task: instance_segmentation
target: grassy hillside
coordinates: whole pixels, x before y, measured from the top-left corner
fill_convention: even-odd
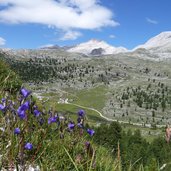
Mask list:
[[[13,93],[18,91],[20,89],[21,85],[21,80],[20,80],[18,75],[13,71],[11,70],[9,65],[5,63],[2,59],[3,59],[4,54],[0,54],[0,90],[3,91],[8,91]]]
[[[2,156],[0,159],[0,170],[6,169],[9,170],[14,168],[26,170],[30,167],[37,167],[44,171],[45,170],[73,170],[84,171],[88,170],[107,171],[140,171],[144,170],[149,171],[158,170],[162,165],[166,163],[165,171],[169,171],[170,162],[170,144],[166,144],[165,139],[161,136],[149,142],[143,138],[139,130],[127,129],[123,128],[119,123],[113,122],[110,124],[103,124],[99,126],[93,125],[93,122],[89,122],[90,113],[86,109],[86,112],[77,108],[69,108],[67,104],[57,106],[50,101],[46,102],[35,101],[31,95],[30,91],[24,88],[22,88],[16,99],[9,95],[7,99],[3,99],[0,103],[0,136],[3,137],[0,141],[0,155]],[[74,110],[76,112],[70,112]]]
[[[1,87],[1,92],[7,91],[12,92],[5,96],[1,93],[2,99],[0,102],[0,137],[2,137],[0,140],[0,170],[5,170],[17,169],[26,170],[30,167],[42,170],[73,170],[84,171],[88,170],[107,171],[150,171],[159,170],[166,163],[165,171],[169,171],[170,165],[170,144],[166,144],[164,137],[164,129],[157,129],[141,128],[141,131],[137,130],[137,126],[122,124],[115,122],[108,122],[100,116],[96,109],[102,112],[111,93],[109,86],[101,85],[86,89],[77,90],[66,88],[58,91],[51,85],[47,87],[50,84],[43,84],[41,88],[31,85],[32,89],[38,90],[32,93],[38,97],[41,96],[43,100],[39,100],[31,96],[31,92],[25,88],[18,92],[17,97],[10,94],[19,90],[21,83],[16,74],[3,62],[1,62],[1,78],[3,79]],[[59,101],[68,99],[67,104]],[[118,94],[123,92],[118,90]],[[83,109],[83,113],[79,112]],[[14,74],[11,77],[10,73]]]
[[[170,114],[171,87],[170,80],[171,76],[170,61],[162,61],[148,60],[139,56],[139,54],[134,53],[122,54],[99,57],[95,57],[67,56],[70,54],[64,54],[62,55],[56,51],[32,50],[27,50],[29,51],[17,52],[13,56],[7,55],[6,60],[9,64],[20,76],[24,81],[25,85],[29,87],[33,91],[35,96],[42,99],[47,100],[57,105],[59,109],[63,110],[67,106],[73,113],[75,109],[79,109],[78,105],[87,108],[92,108],[97,110],[110,120],[116,120],[148,127],[164,126],[171,121]],[[104,119],[100,119],[99,114],[91,110],[87,110],[90,114],[92,121],[104,122]],[[66,100],[74,105],[68,104],[58,104]]]

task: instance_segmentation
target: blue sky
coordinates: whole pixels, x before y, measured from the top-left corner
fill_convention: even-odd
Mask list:
[[[95,0],[0,0],[0,47],[7,48],[36,48],[45,45],[57,44],[61,46],[66,45],[72,45],[87,41],[93,38],[103,40],[114,46],[123,46],[129,49],[131,49],[140,44],[142,44],[152,37],[164,31],[171,31],[171,0]]]

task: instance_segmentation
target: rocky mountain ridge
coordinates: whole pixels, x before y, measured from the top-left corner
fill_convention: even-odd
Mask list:
[[[126,48],[122,47],[115,47],[110,45],[104,41],[93,39],[89,40],[88,42],[82,43],[72,48],[68,49],[68,52],[73,52],[82,53],[88,55],[90,55],[94,49],[100,49],[100,48],[102,49],[100,55],[114,54],[123,53],[129,51]]]
[[[11,56],[16,56],[24,58],[29,56],[30,57],[46,57],[48,56],[53,58],[57,55],[72,57],[75,56],[84,57],[99,56],[123,54],[128,54],[139,57],[144,59],[159,60],[171,59],[171,31],[166,31],[168,32],[163,32],[147,41],[147,42],[134,48],[133,50],[127,50],[126,48],[122,47],[115,47],[110,45],[104,41],[100,40],[92,39],[87,42],[82,43],[74,46],[65,46],[61,47],[57,45],[50,45],[42,47],[38,49],[21,49],[17,50],[5,48],[4,49],[0,49],[1,52],[4,52]]]

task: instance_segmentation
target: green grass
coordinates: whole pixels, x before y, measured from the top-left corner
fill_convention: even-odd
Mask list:
[[[127,132],[129,130],[131,130],[133,132],[138,129],[140,129],[142,137],[144,137],[148,142],[152,142],[155,138],[162,136],[163,137],[165,130],[164,128],[160,128],[152,129],[154,128],[141,127],[133,125],[127,124],[121,124],[123,129],[123,130]]]
[[[107,94],[107,87],[103,86],[97,86],[99,87],[95,87],[90,89],[76,90],[74,93],[75,97],[77,98],[74,98],[74,96],[68,96],[74,99],[73,103],[74,103],[88,107],[94,108],[98,110],[102,110],[105,105],[105,103],[107,99],[106,92]]]
[[[42,96],[44,97],[44,101],[45,100],[49,98],[48,102],[45,104],[46,108],[50,106],[51,107],[59,112],[66,113],[64,114],[69,114],[73,117],[71,118],[76,118],[77,114],[77,111],[80,109],[84,109],[86,113],[87,118],[90,123],[94,123],[105,122],[107,121],[100,117],[98,113],[92,110],[75,106],[74,104],[80,105],[85,107],[94,108],[100,111],[102,110],[105,104],[106,99],[106,95],[104,94],[108,91],[107,90],[104,86],[100,86],[87,90],[83,90],[72,92],[70,91],[72,90],[67,90],[62,93],[64,93],[62,97],[63,99],[68,98],[70,103],[71,99],[73,104],[59,104],[58,102],[60,97],[59,93],[53,92],[47,93],[43,93]]]
[[[90,107],[94,108],[98,110],[102,110],[105,105],[105,103],[107,99],[106,92],[107,94],[107,87],[103,86],[98,86],[89,89],[77,90],[66,90],[66,93],[64,93],[64,97],[69,99],[70,101],[72,98],[73,102],[72,103],[88,107]]]
[[[98,113],[92,110],[87,109],[78,107],[74,105],[70,104],[61,104],[57,103],[58,100],[56,99],[59,99],[59,94],[55,93],[44,93],[45,99],[48,97],[51,97],[49,101],[45,104],[46,108],[50,107],[49,106],[61,113],[63,113],[76,121],[77,117],[77,111],[80,109],[84,109],[86,113],[86,119],[89,123],[91,125],[95,125],[99,123],[109,123],[109,122],[100,117]],[[104,92],[108,91],[102,86],[87,90],[77,92],[71,97],[71,93],[68,94],[70,94],[69,98],[73,99],[73,97],[77,97],[72,103],[90,107],[92,103],[92,107],[96,109],[101,109],[101,105],[104,105],[105,98],[104,97]],[[128,132],[129,128],[133,133],[136,129],[140,129],[143,137],[149,142],[152,142],[154,138],[158,137],[163,135],[163,129],[155,129],[142,127],[126,124],[122,124],[123,129]],[[91,93],[93,93],[96,95],[92,97],[91,99]],[[83,103],[82,100],[85,101],[86,104]],[[94,101],[99,101],[97,102],[93,104]],[[94,92],[99,93],[97,94],[95,94],[96,93]],[[100,98],[100,102],[99,100]]]
[[[60,104],[56,103],[55,105],[54,103],[54,106],[57,111],[65,114],[68,115],[75,120],[76,120],[77,116],[77,112],[81,109],[85,110],[86,114],[86,118],[89,123],[96,124],[100,122],[100,123],[103,122],[107,122],[107,121],[100,117],[98,113],[94,111],[91,110],[78,107],[71,104]]]

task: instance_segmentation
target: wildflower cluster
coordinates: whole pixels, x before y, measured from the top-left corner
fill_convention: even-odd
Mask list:
[[[34,161],[38,154],[43,151],[44,144],[55,138],[59,140],[60,139],[65,139],[66,134],[67,135],[75,137],[76,135],[83,136],[84,131],[91,137],[95,134],[94,130],[85,127],[85,111],[81,109],[77,114],[78,115],[77,120],[73,120],[69,117],[57,112],[52,109],[47,109],[41,106],[36,105],[36,103],[32,96],[30,91],[24,88],[22,88],[17,98],[19,100],[15,101],[9,100],[9,97],[7,96],[1,100],[0,105],[0,116],[2,119],[1,125],[0,136],[3,137],[2,146],[0,146],[0,151],[9,151],[5,154],[0,154],[0,155],[4,155],[2,162],[2,165],[6,165],[7,162],[9,166],[8,158],[10,161],[10,165],[18,165],[25,169],[26,163],[29,161]]]

